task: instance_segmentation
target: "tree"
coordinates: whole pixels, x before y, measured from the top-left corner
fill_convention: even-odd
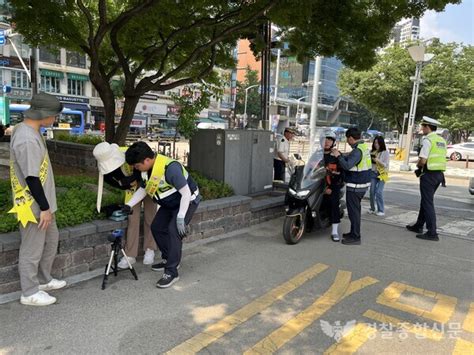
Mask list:
[[[374,49],[385,44],[392,26],[403,17],[420,17],[428,8],[440,11],[449,3],[459,3],[460,0],[327,1],[323,0],[248,0],[234,1],[200,0],[187,1],[173,0],[125,0],[117,1],[95,0],[10,0],[16,30],[32,45],[54,45],[87,54],[90,60],[90,70],[89,77],[104,104],[106,124],[106,140],[120,143],[124,141],[137,104],[141,96],[148,91],[165,91],[180,86],[198,82],[202,79],[215,84],[214,67],[228,68],[234,65],[232,54],[237,39],[253,36],[265,21],[269,20],[282,28],[291,44],[291,50],[301,58],[316,55],[337,55],[347,66],[366,67],[374,62]],[[124,105],[120,123],[114,127],[115,97],[110,81],[116,76],[122,76],[124,81]],[[253,43],[257,51],[261,46],[262,40],[258,38]]]
[[[342,70],[339,80],[339,86],[343,95],[351,96],[357,103],[364,106],[369,110],[387,119],[401,131],[404,113],[408,113],[411,100],[413,82],[409,78],[415,74],[415,64],[405,48],[396,46],[388,49],[378,57],[377,63],[370,69],[365,71],[357,71],[347,68]],[[455,107],[453,106],[457,100],[472,98],[472,91],[467,90],[469,78],[473,76],[472,59],[472,46],[465,47],[454,43],[443,44],[438,41],[434,41],[425,51],[436,55],[430,64],[425,64],[422,73],[423,82],[420,87],[416,115],[418,119],[425,115],[431,117],[440,118],[454,115]]]
[[[259,93],[259,89],[260,82],[258,78],[258,72],[247,67],[246,77],[245,75],[245,81],[241,82],[237,82],[237,93],[236,98],[235,113],[243,115],[245,111],[245,89],[251,86],[256,86],[247,91],[247,117],[256,117],[256,121],[260,120],[261,112],[261,96]]]

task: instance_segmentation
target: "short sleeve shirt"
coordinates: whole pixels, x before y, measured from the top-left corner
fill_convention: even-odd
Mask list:
[[[422,146],[419,154],[419,158],[427,159],[429,155],[431,148],[431,142],[427,137],[429,136],[427,136],[423,138],[422,142]],[[432,132],[432,133],[429,134],[437,134]]]
[[[277,139],[277,144],[276,148],[275,159],[280,160],[281,160],[279,156],[278,157],[278,153],[280,153],[286,157],[287,159],[289,155],[290,146],[289,148],[289,142],[283,135],[282,137]]]
[[[39,177],[40,167],[45,157],[48,162],[47,177],[43,186],[44,192],[52,213],[56,212],[57,208],[55,184],[52,168],[44,139],[38,131],[24,123],[17,124],[13,131],[10,144],[10,158],[13,163],[14,170],[21,186],[25,188],[26,184],[25,178],[29,176]],[[32,205],[32,211],[37,218],[40,213],[40,208],[35,201]]]

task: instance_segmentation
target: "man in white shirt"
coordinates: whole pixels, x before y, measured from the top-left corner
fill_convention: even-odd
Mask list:
[[[285,181],[285,166],[290,162],[289,155],[289,141],[291,141],[295,135],[295,131],[291,128],[287,127],[285,129],[283,137],[279,138],[276,143],[276,147],[274,161],[274,180],[278,180]]]

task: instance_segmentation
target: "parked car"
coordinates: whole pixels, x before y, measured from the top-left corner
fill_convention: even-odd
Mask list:
[[[470,177],[469,184],[469,191],[471,195],[474,195],[474,177]]]
[[[168,129],[168,130],[161,131],[159,134],[160,139],[165,139],[172,140],[176,135],[176,140],[179,141],[180,139],[181,138],[179,133],[176,134],[176,130],[172,129]]]
[[[457,161],[469,158],[469,160],[474,160],[474,143],[466,142],[468,143],[462,143],[458,144],[450,145],[447,146],[447,157],[451,160],[455,160]]]

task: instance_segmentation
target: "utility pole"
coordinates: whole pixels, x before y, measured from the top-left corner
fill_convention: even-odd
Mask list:
[[[266,128],[270,128],[269,116],[270,80],[270,68],[271,46],[271,25],[270,21],[266,21],[263,26],[263,35],[265,42],[265,46],[262,51],[261,68],[261,88],[262,86],[261,95],[261,117],[262,125]]]
[[[317,109],[318,105],[319,85],[321,70],[321,62],[322,56],[315,56],[315,64],[313,84],[313,89],[311,106],[310,125],[310,154],[312,154],[313,150],[317,121]]]

